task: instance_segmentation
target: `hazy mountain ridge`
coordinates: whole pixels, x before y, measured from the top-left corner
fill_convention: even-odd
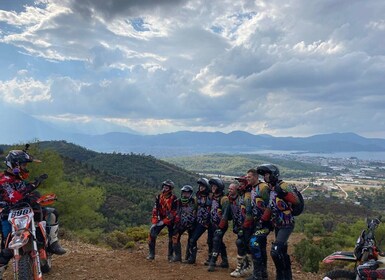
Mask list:
[[[342,152],[385,152],[385,139],[371,138],[366,138],[353,133],[339,133],[323,134],[306,137],[276,137],[264,134],[256,135],[241,131],[234,131],[229,133],[215,132],[204,132],[182,131],[153,135],[140,135],[136,133],[114,132],[98,135],[67,133],[45,122],[18,112],[12,120],[5,121],[12,112],[1,109],[0,116],[3,120],[3,131],[7,132],[0,135],[0,144],[13,144],[34,141],[64,140],[100,152],[144,153],[159,157],[164,157],[216,153],[244,153],[265,150],[279,150],[321,153]]]
[[[108,152],[118,151],[119,152],[129,152],[150,154],[156,156],[163,156],[183,155],[200,154],[218,152],[229,152],[233,153],[244,152],[253,152],[257,150],[277,150],[296,151],[325,153],[330,152],[385,151],[385,139],[375,139],[365,138],[353,133],[338,133],[310,136],[312,137],[277,137],[262,135],[254,135],[246,132],[236,131],[227,134],[220,132],[201,132],[182,131],[178,132],[155,135],[135,135],[127,133],[112,133],[96,136],[78,135],[80,136],[69,140],[75,143],[97,151]]]

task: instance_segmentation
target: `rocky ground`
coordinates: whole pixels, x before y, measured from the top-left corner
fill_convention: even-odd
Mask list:
[[[52,272],[44,275],[44,279],[51,280],[67,279],[72,280],[106,279],[129,280],[133,279],[138,280],[201,279],[208,279],[212,280],[233,279],[229,274],[235,269],[236,263],[236,258],[235,235],[231,233],[227,233],[225,239],[228,249],[230,268],[226,269],[220,268],[213,272],[208,272],[207,267],[203,265],[204,261],[207,256],[207,245],[205,244],[206,236],[202,237],[199,244],[200,248],[198,252],[197,264],[191,265],[180,263],[169,263],[167,259],[167,242],[165,237],[159,237],[157,245],[157,255],[155,261],[147,261],[146,258],[148,252],[146,244],[138,244],[133,250],[111,250],[79,242],[64,240],[61,241],[62,245],[68,250],[68,253],[62,256],[54,256]],[[322,279],[321,275],[302,272],[298,263],[293,258],[293,279],[297,280]],[[269,279],[275,279],[274,265],[271,259],[269,259]],[[291,244],[293,244],[302,237],[294,233],[290,240]],[[4,279],[12,279],[9,268],[4,275]],[[185,242],[185,235],[181,241]],[[289,250],[293,249],[290,245]]]

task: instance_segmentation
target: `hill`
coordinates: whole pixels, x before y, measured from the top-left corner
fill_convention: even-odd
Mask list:
[[[154,197],[160,190],[161,182],[167,179],[171,179],[175,182],[177,187],[175,191],[178,193],[181,186],[188,184],[195,185],[198,175],[172,164],[147,155],[112,153],[100,153],[63,141],[42,141],[31,145],[43,151],[52,151],[59,154],[63,162],[63,170],[59,172],[63,174],[63,181],[67,182],[71,185],[79,185],[87,188],[98,187],[104,191],[104,201],[101,207],[98,211],[106,218],[105,231],[111,231],[115,229],[123,229],[128,226],[146,224],[149,222],[151,211],[154,201]],[[5,151],[11,149],[11,146],[4,145],[0,147]],[[56,176],[57,171],[52,171],[55,173],[49,175]],[[23,148],[23,146],[15,147],[14,148]]]

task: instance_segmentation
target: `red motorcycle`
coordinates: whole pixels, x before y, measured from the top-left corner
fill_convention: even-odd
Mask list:
[[[47,250],[48,246],[48,237],[46,231],[46,222],[43,217],[43,207],[52,204],[56,199],[56,194],[47,194],[37,199],[35,203],[31,204],[28,200],[23,200],[9,207],[8,221],[11,225],[12,231],[5,246],[13,251],[12,266],[14,279],[23,280],[42,280],[42,274],[50,271],[52,266],[52,254]]]
[[[355,264],[353,269],[340,269],[328,271],[322,280],[350,279],[354,280],[361,279],[385,279],[382,275],[385,271],[385,257],[377,246],[375,236],[375,230],[381,222],[381,217],[377,218],[366,220],[367,224],[367,228],[363,230],[358,238],[353,252],[347,251],[337,251],[328,256],[323,259],[323,263],[332,263],[337,261],[352,262]]]

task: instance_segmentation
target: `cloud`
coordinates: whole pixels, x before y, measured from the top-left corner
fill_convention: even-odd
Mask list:
[[[56,115],[101,119],[147,132],[185,130],[245,130],[252,133],[270,133],[274,135],[304,135],[340,131],[364,132],[369,135],[384,134],[378,130],[383,125],[385,98],[383,94],[385,66],[385,27],[383,17],[385,6],[381,1],[335,1],[331,0],[309,1],[243,1],[215,0],[207,2],[197,1],[160,1],[65,0],[61,1],[43,1],[0,10],[0,44],[12,50],[13,64],[9,58],[3,61],[3,69],[13,69],[16,77],[0,76],[1,98],[35,116],[44,110],[44,118],[54,120]]]

